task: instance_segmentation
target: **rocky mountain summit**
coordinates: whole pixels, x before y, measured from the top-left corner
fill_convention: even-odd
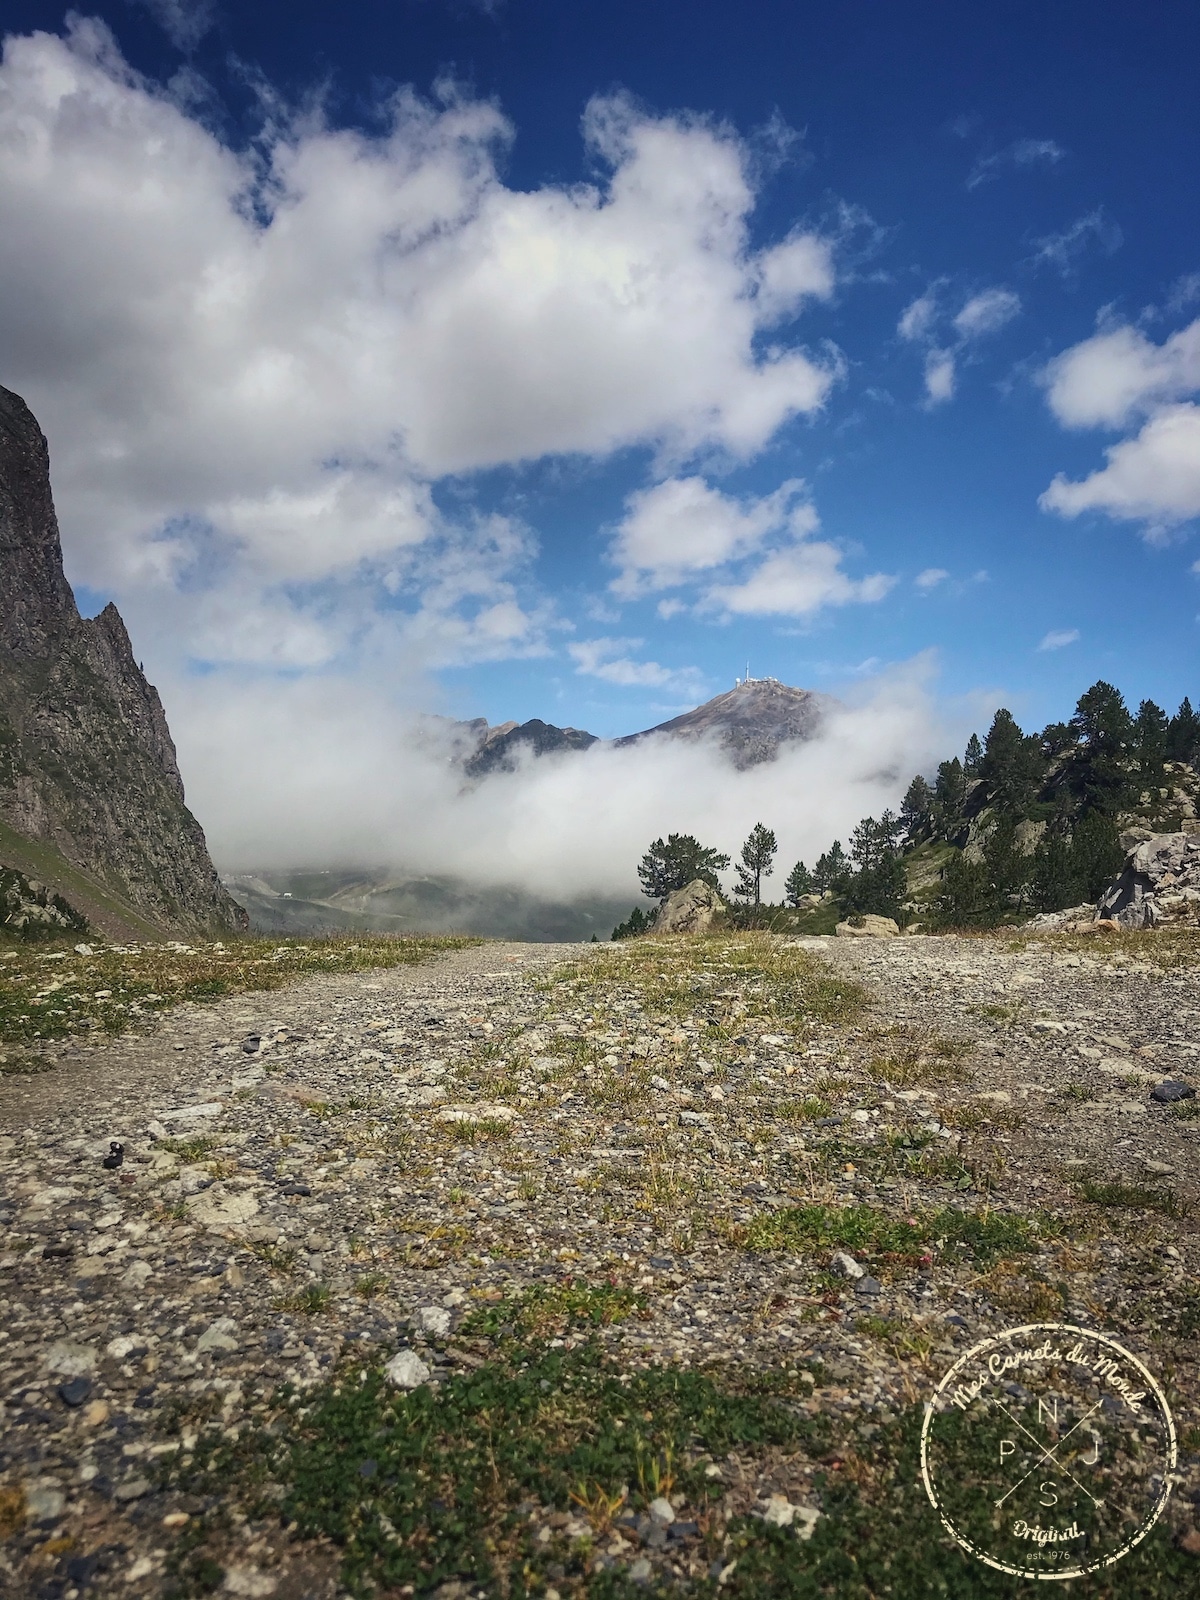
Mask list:
[[[738,681],[735,688],[708,701],[698,707],[645,731],[616,740],[617,746],[625,746],[657,736],[694,740],[716,738],[739,769],[776,759],[782,745],[814,738],[826,714],[838,704],[833,698],[784,684],[775,678],[747,679]]]
[[[46,883],[104,932],[120,937],[182,931],[231,931],[245,925],[245,915],[221,886],[199,825],[187,808],[173,745],[160,698],[135,661],[125,624],[111,603],[93,620],[81,617],[65,575],[50,483],[48,445],[33,415],[20,396],[0,387],[0,862]]]

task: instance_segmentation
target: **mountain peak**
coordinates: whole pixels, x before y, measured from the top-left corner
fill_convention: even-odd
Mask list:
[[[693,739],[716,738],[729,752],[736,766],[741,769],[774,759],[783,744],[814,738],[825,716],[838,705],[834,698],[791,686],[773,678],[749,678],[738,680],[733,688],[694,709],[644,731],[616,741],[617,745],[626,745],[658,735]]]

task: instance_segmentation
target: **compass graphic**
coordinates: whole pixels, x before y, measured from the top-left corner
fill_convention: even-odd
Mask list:
[[[922,1478],[943,1525],[966,1551],[1000,1571],[1035,1580],[1065,1580],[1096,1571],[1126,1556],[1150,1531],[1169,1498],[1177,1460],[1176,1430],[1163,1391],[1143,1364],[1109,1336],[1069,1324],[1047,1323],[1012,1328],[973,1347],[950,1368],[927,1405],[921,1440]]]

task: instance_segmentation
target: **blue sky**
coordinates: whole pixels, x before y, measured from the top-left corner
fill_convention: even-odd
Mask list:
[[[329,6],[126,0],[81,12],[11,0],[0,96],[0,381],[26,395],[50,437],[70,572],[90,604],[115,596],[154,675],[178,692],[185,750],[195,681],[260,707],[304,679],[491,721],[539,716],[613,735],[647,725],[728,686],[742,669],[841,694],[932,651],[930,693],[959,723],[1004,699],[1028,727],[1060,718],[1098,676],[1173,707],[1196,695],[1200,473],[1200,17],[1192,3],[951,5],[390,0]]]

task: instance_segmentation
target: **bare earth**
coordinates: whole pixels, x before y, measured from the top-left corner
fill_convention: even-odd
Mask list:
[[[1098,1327],[1123,1340],[1167,1386],[1181,1440],[1181,1477],[1166,1516],[1200,1568],[1200,1384],[1197,1380],[1195,1203],[1200,1192],[1200,1121],[1149,1096],[1164,1079],[1200,1080],[1200,966],[1157,971],[1105,940],[1083,954],[1049,942],[919,938],[802,941],[812,960],[866,987],[870,1005],[854,1019],[779,1032],[738,997],[752,980],[735,973],[719,996],[722,1027],[655,1011],[652,990],[540,982],[572,962],[584,972],[628,958],[606,946],[487,945],[420,967],[328,978],[170,1013],[149,1036],[60,1049],[52,1071],[0,1081],[0,1595],[153,1597],[171,1592],[174,1544],[206,1509],[164,1478],[163,1467],[189,1451],[187,1408],[206,1400],[223,1429],[244,1427],[271,1382],[319,1383],[351,1348],[383,1361],[410,1348],[439,1380],[487,1360],[487,1342],[460,1330],[470,1311],[535,1283],[616,1282],[637,1292],[641,1313],[599,1332],[630,1363],[813,1365],[818,1380],[807,1403],[864,1436],[925,1396],[959,1353],[994,1329],[1051,1318]],[[1070,1244],[1048,1226],[1032,1253],[980,1263],[946,1249],[919,1267],[865,1263],[874,1291],[830,1275],[830,1254],[754,1246],[758,1222],[811,1202],[870,1204],[902,1218],[916,1207],[966,1206],[1073,1224]],[[692,1541],[658,1539],[644,1515],[589,1544],[589,1570],[619,1569],[646,1583],[708,1576],[724,1519],[771,1505],[813,1506],[813,1463],[736,1456],[718,1464],[725,1500]],[[293,1599],[343,1595],[336,1550],[233,1516],[211,1546],[225,1592]],[[582,1513],[533,1508],[562,1546],[566,1590],[572,1540],[591,1533]],[[1086,1177],[1143,1192],[1127,1204],[1089,1204],[1079,1190]],[[125,1145],[119,1169],[100,1165],[112,1139]],[[444,1600],[482,1591],[443,1585]]]

